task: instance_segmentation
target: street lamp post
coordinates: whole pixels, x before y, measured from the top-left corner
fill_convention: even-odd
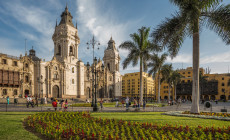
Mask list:
[[[96,71],[96,66],[97,60],[95,56],[94,61],[94,63],[92,71],[92,75],[94,75],[92,78],[94,82],[94,84],[92,88],[93,88],[94,94],[94,102],[92,102],[93,106],[93,111],[98,111],[97,102],[96,91],[97,93],[97,83],[98,85],[97,81],[98,73],[101,71],[97,70]],[[89,70],[90,64],[89,66],[89,62],[87,62],[87,70]],[[104,71],[104,67],[103,63],[101,67],[102,71]]]
[[[93,61],[94,59],[94,51],[95,45],[100,45],[100,43],[99,42],[95,40],[94,35],[93,36],[92,40],[88,41],[86,44],[88,45],[87,49],[89,49],[89,45],[92,45],[93,51]],[[92,71],[92,102],[91,107],[93,107],[94,97],[93,95],[94,91],[93,92],[94,87],[93,89],[94,83],[94,79],[93,81],[94,77],[93,79],[94,76]],[[99,50],[99,47],[98,48]],[[95,65],[95,67],[96,67],[96,66]]]

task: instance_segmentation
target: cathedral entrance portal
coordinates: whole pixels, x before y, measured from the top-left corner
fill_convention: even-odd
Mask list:
[[[26,98],[29,94],[29,90],[25,90],[25,96]]]
[[[53,85],[53,97],[56,98],[60,98],[59,92],[59,88],[56,84],[54,87]]]

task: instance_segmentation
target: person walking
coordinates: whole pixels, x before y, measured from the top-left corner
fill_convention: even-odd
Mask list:
[[[65,104],[64,111],[67,111],[68,106],[68,102],[66,98]]]
[[[30,96],[27,96],[27,107],[28,109],[30,104],[33,108],[32,99]]]
[[[127,95],[127,98],[125,100],[126,106],[126,110],[128,110],[129,106],[129,99]]]
[[[55,112],[57,109],[57,101],[54,99],[52,103],[53,108],[54,106]]]
[[[7,103],[9,106],[9,96],[7,96],[6,101],[7,99]]]
[[[45,95],[44,102],[46,106],[47,103],[47,99]]]
[[[103,106],[103,102],[102,98],[100,102],[101,109],[102,111]]]

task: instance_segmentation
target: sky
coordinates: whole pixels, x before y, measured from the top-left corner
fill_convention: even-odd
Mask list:
[[[178,10],[176,6],[170,3],[169,0],[38,0],[0,0],[0,53],[16,56],[25,55],[25,50],[28,51],[33,46],[36,51],[36,55],[46,61],[50,61],[53,57],[54,45],[52,40],[52,36],[54,32],[56,21],[60,22],[60,15],[65,10],[66,2],[73,17],[73,25],[77,24],[80,41],[79,48],[79,57],[85,64],[88,62],[92,63],[92,45],[88,51],[86,43],[90,41],[94,34],[96,40],[100,42],[99,50],[95,49],[95,57],[102,59],[109,40],[111,36],[115,42],[117,48],[122,42],[131,40],[129,36],[143,26],[151,28],[151,32],[167,17],[169,18]],[[211,69],[211,73],[226,73],[229,71],[230,61],[230,46],[225,44],[215,33],[204,27],[200,35],[200,67]],[[174,59],[168,58],[166,63],[172,63],[175,70],[188,67],[192,67],[192,38],[186,38],[178,54]],[[125,70],[122,69],[122,64],[128,53],[126,50],[119,49],[119,53],[121,58],[120,70],[122,74],[140,71],[139,70],[139,65],[132,67],[131,65]],[[224,0],[222,4],[230,4],[229,0]],[[25,47],[25,38],[26,40],[26,50]]]

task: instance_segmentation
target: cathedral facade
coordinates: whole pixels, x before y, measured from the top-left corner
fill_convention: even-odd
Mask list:
[[[55,31],[52,37],[54,44],[54,54],[51,61],[44,61],[36,56],[36,52],[33,48],[29,51],[29,55],[25,54],[25,56],[15,57],[4,54],[0,54],[0,59],[1,63],[0,68],[0,89],[1,97],[11,96],[12,97],[24,97],[29,95],[41,98],[45,97],[62,98],[92,98],[92,93],[96,93],[98,98],[114,98],[121,97],[121,85],[122,77],[119,71],[120,58],[113,39],[111,38],[108,43],[108,46],[104,53],[103,61],[106,68],[102,71],[101,67],[103,63],[100,59],[89,68],[78,58],[78,46],[80,42],[77,26],[73,26],[72,19],[73,18],[67,6],[61,15],[61,19],[60,24],[56,23]],[[92,76],[92,70],[95,66],[97,70],[97,82]]]

